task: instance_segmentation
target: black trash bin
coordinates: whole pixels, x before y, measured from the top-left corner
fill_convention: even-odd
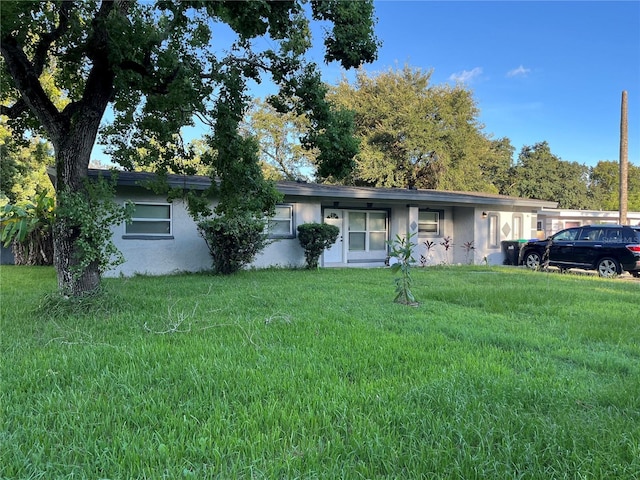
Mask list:
[[[523,242],[516,240],[512,241],[502,241],[502,251],[504,255],[504,265],[518,265],[519,256],[520,248]]]

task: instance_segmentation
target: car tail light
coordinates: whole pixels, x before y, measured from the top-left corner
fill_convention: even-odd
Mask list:
[[[626,245],[626,248],[635,253],[640,253],[640,245]]]

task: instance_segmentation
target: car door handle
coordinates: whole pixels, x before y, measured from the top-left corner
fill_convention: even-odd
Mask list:
[[[601,244],[597,244],[593,246],[596,247],[600,247],[601,249],[602,245]]]

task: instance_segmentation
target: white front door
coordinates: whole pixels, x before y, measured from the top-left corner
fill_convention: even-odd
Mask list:
[[[324,252],[324,263],[344,263],[343,223],[344,217],[343,210],[333,209],[326,209],[324,212],[324,222],[330,225],[333,225],[339,228],[339,234],[335,243]]]

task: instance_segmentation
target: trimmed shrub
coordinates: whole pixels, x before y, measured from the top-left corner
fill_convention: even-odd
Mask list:
[[[199,222],[198,226],[199,232],[206,242],[213,260],[213,272],[226,275],[234,273],[252,262],[257,254],[265,248],[269,242],[265,230],[265,225],[263,219],[258,219],[247,213],[230,215],[228,214]]]
[[[319,259],[324,250],[335,243],[339,234],[339,228],[333,225],[322,223],[308,223],[297,226],[299,241],[305,252],[305,257],[308,269],[312,269],[317,268]]]

